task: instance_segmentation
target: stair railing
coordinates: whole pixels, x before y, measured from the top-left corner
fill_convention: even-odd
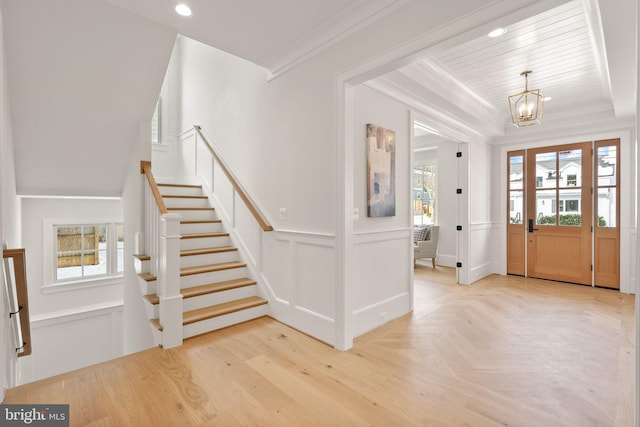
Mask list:
[[[8,300],[15,350],[18,357],[30,355],[32,350],[31,341],[28,299],[26,276],[26,264],[25,249],[8,249],[5,243],[3,245],[4,276],[5,278],[4,283],[7,288],[5,294]]]
[[[273,227],[268,223],[264,215],[260,211],[236,178],[230,170],[228,166],[216,149],[209,141],[204,134],[201,127],[195,124],[194,128],[203,141],[205,146],[214,158],[217,164],[227,177],[235,192],[245,204],[264,232],[273,231]]]
[[[159,298],[159,321],[162,328],[162,345],[165,349],[181,345],[183,337],[182,324],[182,296],[180,290],[180,223],[181,215],[170,213],[163,200],[151,170],[151,161],[141,161],[141,173],[145,175],[144,207],[145,225],[144,238],[146,254],[150,257],[150,273],[156,277],[157,285],[156,292]]]

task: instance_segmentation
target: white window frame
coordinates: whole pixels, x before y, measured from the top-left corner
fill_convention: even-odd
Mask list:
[[[57,292],[90,287],[115,285],[123,283],[124,271],[117,272],[117,225],[123,224],[122,218],[94,218],[90,219],[66,218],[45,218],[43,222],[43,276],[42,289],[43,293]],[[56,280],[57,256],[57,245],[56,226],[102,226],[107,225],[107,240],[112,243],[107,245],[107,273],[103,275],[79,277],[67,280]]]

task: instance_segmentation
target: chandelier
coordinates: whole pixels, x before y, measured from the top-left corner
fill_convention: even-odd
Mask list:
[[[528,75],[533,71],[525,71],[521,73],[525,78],[525,90],[509,97],[509,103],[512,121],[515,126],[522,127],[541,123],[544,106],[544,98],[539,89],[531,90],[528,89]]]

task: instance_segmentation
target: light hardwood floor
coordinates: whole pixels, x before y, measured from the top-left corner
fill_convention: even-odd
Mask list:
[[[267,317],[187,340],[182,347],[166,351],[157,348],[9,390],[5,403],[69,403],[71,424],[75,426],[226,426],[243,425],[288,426],[580,426],[633,426],[634,360],[634,297],[609,290],[513,277],[493,276],[467,287],[454,284],[453,270],[439,267],[435,270],[419,263],[415,271],[415,311],[357,339],[351,351],[339,352]]]

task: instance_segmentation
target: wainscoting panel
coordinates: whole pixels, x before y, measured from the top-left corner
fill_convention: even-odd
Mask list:
[[[476,223],[470,225],[469,252],[469,261],[470,265],[469,272],[469,283],[472,283],[495,272],[498,266],[498,259],[492,244],[494,243],[492,236],[499,233],[499,224],[488,223]]]
[[[296,242],[294,246],[294,283],[296,283],[296,302],[298,306],[331,319],[335,319],[335,288],[333,284],[335,280],[335,256],[333,246]]]
[[[354,336],[358,336],[407,313],[411,310],[411,269],[413,265],[413,246],[410,229],[402,229],[379,232],[358,233],[354,235],[354,265],[352,281],[348,286],[352,286],[353,311],[354,319],[353,328]]]
[[[240,241],[239,244],[245,250],[248,257],[247,262],[251,263],[255,269],[257,266],[257,258],[260,248],[260,234],[262,230],[254,217],[240,197],[236,192],[234,199],[235,212],[234,219],[234,223],[237,234],[236,234]]]
[[[180,177],[194,177],[197,175],[196,156],[197,151],[196,146],[195,130],[192,127],[181,134],[179,140],[179,152],[180,152],[178,168],[178,173]]]
[[[32,355],[20,359],[20,373],[19,384],[23,384],[112,359],[123,355],[123,339],[122,335],[123,321],[123,302],[115,302],[98,306],[82,307],[72,312],[62,312],[36,316],[32,319],[31,324],[33,351]]]
[[[265,289],[268,295],[271,315],[278,320],[332,345],[335,344],[335,329],[334,325],[335,307],[335,237],[331,235],[285,231],[276,231],[269,233],[263,233],[262,244],[262,259],[263,269],[259,282]]]

